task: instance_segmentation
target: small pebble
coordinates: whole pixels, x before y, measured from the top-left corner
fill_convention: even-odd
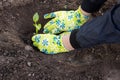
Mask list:
[[[31,62],[27,62],[27,64],[30,68],[31,65]]]
[[[30,51],[34,51],[32,47],[28,45],[26,45],[25,48],[25,50]]]
[[[28,76],[31,76],[33,74],[29,73]]]

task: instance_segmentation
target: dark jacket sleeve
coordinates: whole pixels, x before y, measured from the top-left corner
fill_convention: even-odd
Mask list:
[[[81,6],[81,8],[85,11],[89,13],[92,13],[98,11],[104,3],[104,2],[108,0],[83,0]]]
[[[117,3],[120,4],[120,0],[117,0]]]
[[[92,20],[88,22],[79,29],[75,30],[72,31],[70,38],[70,42],[73,47],[77,49],[78,48],[90,47],[96,45],[106,43],[120,43],[120,5],[115,5],[113,8],[108,11],[102,16],[97,17]]]

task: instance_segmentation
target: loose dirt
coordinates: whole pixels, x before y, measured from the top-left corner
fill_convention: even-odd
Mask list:
[[[35,12],[38,12],[40,16],[40,23],[41,21],[43,27],[48,20],[43,20],[43,15],[46,13],[59,10],[68,10],[73,9],[75,10],[80,5],[81,1],[75,0],[1,0],[0,3],[0,80],[119,80],[120,78],[120,45],[118,44],[113,44],[105,45],[107,44],[100,45],[93,47],[80,50],[78,50],[72,51],[68,53],[64,53],[56,55],[46,55],[42,53],[38,50],[32,46],[31,38],[34,32],[35,32],[35,27],[34,29],[33,24],[32,17]],[[111,7],[117,3],[113,0],[108,0],[99,12],[94,14],[97,16],[101,15],[107,10]],[[42,33],[42,29],[41,31],[38,33]]]

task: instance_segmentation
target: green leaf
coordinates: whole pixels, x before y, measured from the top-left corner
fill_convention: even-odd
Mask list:
[[[38,34],[38,32],[41,28],[41,24],[33,24],[36,30],[36,34]]]
[[[38,26],[36,25],[38,24],[33,24],[34,27]]]
[[[39,15],[37,11],[33,16],[33,20],[36,24],[37,23],[39,19]]]
[[[35,27],[39,30],[41,29],[41,24],[39,24]]]

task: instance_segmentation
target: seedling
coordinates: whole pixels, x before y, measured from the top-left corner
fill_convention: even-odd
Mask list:
[[[33,16],[33,20],[34,24],[33,25],[35,28],[36,29],[36,33],[34,34],[38,34],[38,33],[41,28],[41,24],[37,22],[39,21],[39,15],[37,11]]]

